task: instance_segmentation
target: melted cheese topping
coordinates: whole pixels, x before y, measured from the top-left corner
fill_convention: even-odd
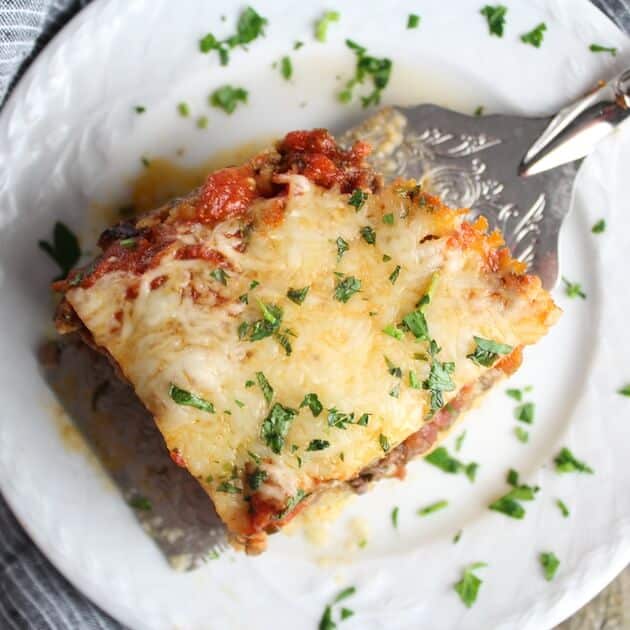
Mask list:
[[[438,360],[454,362],[455,391],[445,393],[445,402],[457,394],[458,387],[476,380],[486,370],[465,357],[475,349],[474,335],[515,346],[536,342],[556,317],[557,309],[536,278],[514,274],[509,262],[492,271],[492,256],[501,241],[483,234],[483,222],[476,226],[462,225],[462,215],[420,195],[419,203],[403,198],[394,186],[370,197],[358,213],[348,202],[348,196],[315,185],[301,175],[283,175],[289,186],[283,213],[278,221],[277,199],[254,201],[254,224],[246,238],[237,219],[215,225],[179,224],[176,243],[156,266],[139,276],[119,271],[103,275],[89,288],[71,288],[65,296],[99,345],[108,350],[154,417],[169,449],[175,450],[214,500],[217,510],[232,531],[246,535],[252,533],[245,471],[254,465],[250,452],[261,458],[266,477],[257,492],[279,507],[300,490],[308,493],[324,482],[350,479],[384,455],[381,436],[385,436],[392,448],[423,426],[429,411],[430,392],[410,387],[409,372],[413,371],[421,383],[428,376],[430,363],[413,357],[427,351],[427,344],[407,332],[401,341],[382,332],[387,325],[400,323],[424,294],[435,272],[440,276],[425,314],[431,336],[442,347]],[[280,454],[274,453],[261,437],[261,426],[270,408],[258,385],[246,387],[262,371],[274,390],[274,400],[297,411]],[[282,331],[290,328],[291,356],[272,336],[255,342],[238,338],[238,324],[262,318],[258,301],[283,307]],[[203,259],[177,260],[175,248],[200,242],[223,255],[228,262],[226,286],[210,274],[217,265]],[[168,394],[171,383],[214,404],[214,414],[174,402]],[[349,425],[344,429],[328,426],[327,409],[370,415],[367,426]],[[345,303],[333,298],[340,277],[359,278],[362,288]],[[307,393],[316,393],[325,409],[318,417],[300,404]],[[298,306],[286,297],[288,288],[310,287],[304,303]],[[368,244],[359,234],[367,224],[376,231],[376,244]],[[320,451],[307,451],[311,440],[327,440],[331,446]],[[339,261],[335,240],[340,236],[350,245]],[[402,379],[390,373],[386,359],[402,371]],[[222,492],[226,482],[244,492]],[[401,268],[396,282],[388,279],[397,266]],[[395,217],[392,226],[382,220],[390,213]],[[128,288],[137,287],[137,297],[129,298]],[[248,305],[238,298],[247,293]],[[158,277],[163,284],[151,288]],[[398,398],[389,394],[398,387]]]

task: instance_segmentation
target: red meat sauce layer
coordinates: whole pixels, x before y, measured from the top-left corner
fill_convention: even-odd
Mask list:
[[[275,150],[259,155],[243,166],[229,167],[210,174],[202,186],[183,199],[176,200],[142,217],[120,223],[104,231],[97,242],[103,253],[85,267],[71,271],[67,278],[54,284],[55,290],[63,292],[77,286],[88,288],[104,275],[116,271],[123,271],[139,275],[159,265],[161,258],[176,245],[178,230],[187,224],[202,224],[212,227],[228,219],[242,219],[246,224],[251,218],[251,206],[255,200],[277,198],[279,203],[273,204],[272,223],[281,221],[288,184],[278,182],[276,176],[287,173],[301,174],[314,183],[328,189],[337,187],[341,193],[347,194],[359,189],[373,192],[379,180],[365,161],[371,150],[369,144],[358,141],[348,151],[341,148],[329,132],[324,129],[315,130],[290,132],[276,145]],[[200,244],[183,247],[176,252],[176,257],[184,259],[203,258],[221,266],[222,261],[217,253]]]

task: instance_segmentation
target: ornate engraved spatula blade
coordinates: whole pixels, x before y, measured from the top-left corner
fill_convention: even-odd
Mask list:
[[[424,105],[412,108],[386,108],[343,135],[346,144],[358,139],[369,141],[373,147],[372,163],[386,178],[407,177],[418,179],[427,190],[439,196],[448,206],[469,208],[471,216],[485,215],[492,228],[499,228],[514,256],[528,265],[529,270],[540,276],[546,289],[554,286],[558,275],[558,238],[560,226],[570,207],[572,187],[579,162],[574,162],[528,178],[519,176],[518,168],[521,158],[548,125],[551,119],[496,115],[477,117],[465,115],[433,105]]]

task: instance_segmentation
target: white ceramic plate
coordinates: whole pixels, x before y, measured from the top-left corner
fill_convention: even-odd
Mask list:
[[[70,580],[111,614],[133,628],[315,628],[326,603],[343,586],[355,585],[358,593],[346,603],[357,613],[343,628],[549,628],[594,596],[630,559],[630,459],[628,455],[630,401],[615,393],[630,377],[629,281],[626,255],[630,248],[627,166],[630,161],[630,128],[613,135],[584,164],[577,181],[574,206],[562,234],[562,273],[583,283],[588,300],[568,300],[559,289],[555,294],[566,314],[546,339],[527,353],[525,365],[512,385],[533,384],[537,414],[527,446],[514,438],[513,403],[499,390],[469,417],[461,459],[481,462],[477,482],[445,474],[423,462],[411,464],[407,482],[385,481],[350,506],[336,524],[328,548],[315,548],[298,536],[272,536],[268,553],[255,559],[230,552],[195,573],[173,573],[93,460],[64,446],[50,412],[53,399],[38,370],[34,349],[42,335],[50,331],[51,303],[48,286],[54,268],[36,244],[59,218],[84,234],[90,228],[85,209],[90,201],[117,202],[128,194],[129,180],[141,170],[140,156],[174,155],[179,147],[187,148],[183,160],[194,164],[217,150],[298,127],[327,126],[340,129],[361,114],[358,108],[340,105],[333,96],[354,64],[343,38],[352,37],[375,55],[392,57],[396,67],[384,101],[403,104],[431,101],[470,111],[483,104],[487,111],[549,113],[628,62],[629,41],[590,4],[573,0],[510,1],[505,38],[490,37],[477,0],[445,4],[418,0],[336,2],[342,21],[331,26],[326,45],[313,41],[313,22],[331,3],[259,0],[253,4],[269,21],[266,38],[234,53],[227,68],[197,51],[197,40],[204,32],[231,33],[240,6],[230,1],[100,0],[81,13],[44,52],[23,79],[0,117],[0,400],[0,473],[3,493],[35,541]],[[542,489],[521,522],[487,510],[488,503],[506,491],[505,473],[511,466]],[[250,103],[229,117],[206,106],[209,92],[224,82],[247,87]],[[487,561],[477,604],[468,611],[451,588],[466,564]],[[562,444],[597,470],[595,475],[558,475],[550,462]],[[540,551],[554,551],[561,562],[555,581],[545,582],[537,561]],[[541,49],[522,44],[517,37],[543,20],[549,26]],[[204,132],[175,112],[180,99],[210,120]],[[294,79],[287,84],[271,64],[287,53],[293,58]],[[439,499],[449,499],[449,508],[425,518],[416,517],[415,509]],[[359,550],[351,524],[356,516],[365,519],[367,546]],[[592,41],[619,48],[618,57],[591,54],[586,48]],[[594,236],[589,227],[603,216],[609,224],[605,234]],[[409,12],[423,15],[419,30],[405,30]],[[558,496],[572,509],[565,520],[553,502]],[[391,508],[400,506],[398,531],[390,523]],[[141,117],[132,110],[139,103],[148,109]],[[464,534],[456,546],[451,539],[461,528]],[[305,41],[303,49],[293,52],[294,40]]]

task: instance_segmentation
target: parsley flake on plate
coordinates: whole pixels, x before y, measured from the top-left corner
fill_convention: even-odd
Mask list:
[[[540,23],[533,29],[527,33],[523,34],[520,38],[523,43],[526,43],[538,48],[540,47],[544,37],[544,33],[547,29],[546,23]]]
[[[179,102],[177,106],[177,110],[181,117],[188,117],[190,113],[189,105],[185,102]]]
[[[208,120],[207,116],[201,116],[197,118],[196,124],[197,128],[202,129],[206,129],[208,124]]]
[[[461,448],[466,436],[466,430],[465,430],[456,438],[455,445],[455,451],[458,452],[462,449]]]
[[[217,487],[217,491],[230,494],[239,494],[243,491],[240,488],[228,481],[222,481]]]
[[[398,527],[399,507],[397,506],[392,509],[391,514],[391,520],[393,527],[397,529]]]
[[[286,295],[293,302],[298,305],[301,305],[304,301],[308,293],[310,287],[307,286],[300,289],[289,288]]]
[[[336,11],[325,11],[323,15],[315,24],[315,39],[318,41],[323,43],[327,40],[327,36],[329,25],[334,22],[339,22],[340,18],[340,13]]]
[[[390,449],[390,443],[388,437],[383,434],[379,434],[379,443],[383,451],[383,452],[387,453]]]
[[[171,382],[168,393],[171,399],[176,403],[183,406],[190,406],[209,413],[214,413],[215,411],[214,405],[210,402],[186,390],[180,388]]]
[[[617,390],[617,393],[623,396],[630,397],[630,384],[624,386]]]
[[[522,443],[527,443],[529,440],[529,434],[526,430],[519,426],[514,427],[514,432],[517,439]]]
[[[280,71],[283,78],[288,81],[291,79],[293,72],[293,68],[291,60],[289,56],[285,56],[281,58],[280,67]]]
[[[479,106],[474,110],[473,114],[475,117],[479,117],[483,115],[484,111],[484,107],[483,106]]]
[[[576,472],[590,474],[594,474],[594,470],[584,462],[577,459],[569,449],[565,447],[558,454],[554,459],[554,462],[556,466],[556,471],[560,473],[565,473]]]
[[[361,102],[364,109],[371,105],[378,105],[383,91],[389,83],[392,67],[392,63],[391,59],[385,58],[377,58],[366,54],[366,49],[350,39],[346,39],[346,46],[352,50],[356,56],[356,64],[354,77],[347,82],[344,90],[337,96],[342,103],[347,103],[351,101],[353,96],[354,90],[357,85],[362,85],[368,77],[372,80],[372,91],[366,96],[361,96]]]
[[[399,328],[393,324],[389,324],[383,328],[382,332],[398,340],[402,340],[404,336],[404,331]]]
[[[347,276],[344,278],[339,280],[335,286],[334,297],[338,302],[347,303],[351,297],[361,289],[361,281],[353,276]]]
[[[503,5],[494,5],[496,6],[486,5],[481,9],[480,13],[486,18],[490,34],[495,36],[502,37],[504,33],[505,19],[507,11],[507,7]]]
[[[470,565],[464,569],[461,579],[454,585],[454,590],[455,590],[466,607],[470,608],[476,601],[480,587],[483,581],[474,574],[474,570],[488,566],[483,562],[477,562]]]
[[[38,241],[39,248],[46,252],[56,263],[60,270],[60,274],[55,279],[57,280],[65,278],[73,267],[76,265],[81,255],[79,242],[76,236],[63,222],[57,221],[54,226],[52,243],[42,240]]]
[[[560,499],[556,499],[555,504],[557,506],[561,513],[564,518],[568,518],[570,516],[570,512],[569,509],[564,502]]]
[[[593,43],[589,47],[589,51],[596,53],[600,53],[605,52],[610,53],[613,57],[617,55],[617,48],[613,47],[608,47]]]
[[[396,266],[388,278],[391,283],[395,284],[399,276],[401,268],[400,265],[396,265]]]
[[[525,510],[519,502],[526,501],[533,501],[539,489],[537,486],[530,486],[519,483],[519,475],[515,470],[511,469],[508,473],[507,478],[507,483],[512,486],[512,490],[489,505],[489,509],[502,513],[510,518],[521,519],[525,516]]]
[[[418,28],[421,19],[419,15],[415,14],[409,14],[407,22],[407,29],[414,29]]]
[[[445,447],[438,447],[428,455],[424,457],[425,461],[439,468],[444,472],[450,474],[455,474],[464,473],[472,483],[475,479],[477,470],[479,465],[475,462],[465,464],[459,460],[451,456]]]
[[[506,395],[510,397],[519,402],[521,402],[522,401],[523,393],[520,389],[515,388],[511,388],[506,390]]]
[[[543,570],[544,576],[547,581],[551,581],[554,577],[559,566],[560,562],[556,555],[552,552],[544,552],[540,554],[539,559],[541,566]]]
[[[453,545],[454,544],[457,544],[461,538],[463,532],[461,531],[463,530],[459,530],[455,535],[452,540]]]
[[[466,356],[477,365],[485,367],[491,367],[499,357],[501,355],[506,355],[513,351],[513,347],[509,345],[486,339],[474,335],[474,340],[476,344],[475,350]]]
[[[417,510],[417,514],[420,516],[426,516],[435,512],[442,510],[448,506],[448,501],[444,500],[440,500]]]
[[[592,227],[591,229],[592,233],[596,234],[600,234],[604,232],[606,228],[606,221],[603,219],[601,219],[595,223]]]
[[[237,33],[223,40],[219,40],[211,33],[207,33],[199,42],[199,51],[205,54],[215,51],[218,53],[221,65],[226,65],[229,61],[229,51],[237,46],[244,46],[259,37],[264,35],[264,28],[267,23],[266,18],[261,17],[252,7],[248,7],[240,14],[237,25]]]
[[[137,114],[141,114],[146,112],[146,107],[144,106],[138,105],[134,107],[134,109]]]
[[[561,277],[565,287],[565,292],[568,297],[573,298],[579,297],[583,299],[587,299],[587,295],[584,293],[580,284],[571,282],[564,277]]]
[[[514,411],[514,415],[516,419],[520,421],[528,424],[532,424],[534,419],[535,413],[535,407],[534,403],[530,402],[526,402],[516,407]]]
[[[239,102],[243,103],[247,103],[248,93],[245,89],[227,84],[214,90],[210,96],[209,101],[212,106],[223,110],[226,114],[232,114],[236,109]]]
[[[287,433],[294,418],[298,414],[297,410],[282,405],[276,402],[263,422],[261,428],[261,437],[274,453],[280,454],[283,447]]]
[[[384,215],[383,214],[382,221],[383,223],[389,225],[393,225],[394,223],[394,217],[393,213],[388,213]]]
[[[429,350],[432,359],[428,378],[422,384],[424,390],[429,390],[431,394],[431,401],[430,405],[431,415],[444,406],[443,391],[454,391],[455,385],[450,376],[454,373],[455,365],[453,362],[441,362],[437,360],[437,355],[441,350],[435,341],[431,339]]]

